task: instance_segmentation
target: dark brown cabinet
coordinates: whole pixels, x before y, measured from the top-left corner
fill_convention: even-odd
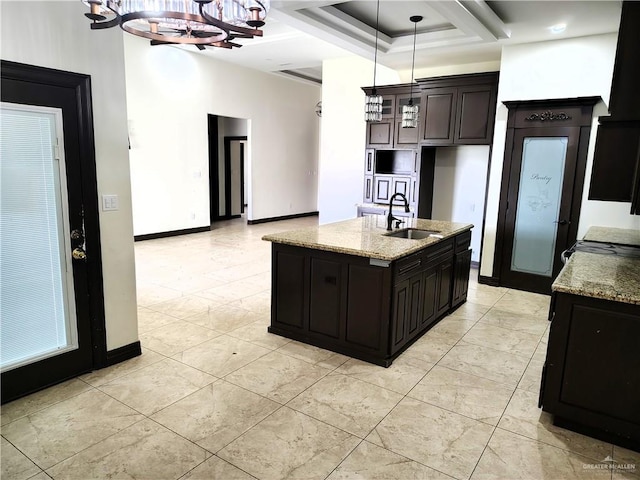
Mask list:
[[[589,194],[589,199],[625,202],[631,202],[631,214],[640,214],[640,88],[640,70],[638,66],[640,62],[640,28],[640,2],[626,1],[623,2],[609,106],[610,117],[600,117]]]
[[[640,361],[640,356],[637,351],[640,334],[640,305],[635,305],[555,292],[552,298],[552,308],[550,314],[552,321],[543,373],[540,397],[540,404],[544,411],[553,414],[556,425],[640,451]]]
[[[463,75],[416,80],[422,88],[421,145],[465,145],[469,144],[484,145],[490,145],[492,141],[496,106],[498,74],[494,72],[485,74]]]
[[[388,367],[393,359],[452,309],[451,296],[454,286],[454,247],[457,237],[469,235],[469,230],[453,238],[446,239],[386,265],[360,257],[273,243],[272,312],[270,332]]]

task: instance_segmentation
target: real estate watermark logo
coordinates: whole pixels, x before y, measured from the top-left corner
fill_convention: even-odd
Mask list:
[[[583,469],[588,470],[603,470],[610,471],[614,470],[619,471],[627,471],[636,472],[636,464],[628,463],[620,463],[615,461],[612,457],[608,455],[600,463],[588,464],[583,464]]]

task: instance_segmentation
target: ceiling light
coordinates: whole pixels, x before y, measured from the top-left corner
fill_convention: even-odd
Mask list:
[[[417,128],[419,105],[413,105],[413,88],[414,78],[415,56],[416,45],[417,25],[424,18],[421,16],[411,16],[410,21],[414,23],[414,32],[413,53],[412,60],[411,83],[410,96],[408,104],[402,106],[402,128]]]
[[[238,38],[250,38],[263,35],[262,27],[270,6],[270,0],[82,0],[91,10],[84,15],[92,21],[90,29],[103,29],[119,26],[126,32],[149,39],[152,45],[167,44],[194,44],[201,50],[208,46],[226,48],[241,47],[232,40]]]
[[[365,97],[365,121],[370,122],[380,122],[382,119],[382,102],[383,100],[381,95],[377,95],[376,86],[376,74],[377,62],[378,40],[379,16],[379,12],[380,0],[377,0],[376,27],[374,63],[373,86],[371,94]]]
[[[567,25],[564,23],[560,23],[547,28],[553,34],[557,34],[561,33],[565,31]]]

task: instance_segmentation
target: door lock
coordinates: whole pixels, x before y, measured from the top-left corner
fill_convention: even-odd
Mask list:
[[[566,220],[561,220],[553,222],[556,223],[560,225],[565,225],[569,223],[571,223]]]
[[[77,247],[73,249],[72,254],[72,258],[75,260],[86,260],[86,253],[83,248],[79,247]]]
[[[76,229],[71,232],[70,236],[72,240],[78,240],[82,241],[84,239],[84,235],[82,230]]]

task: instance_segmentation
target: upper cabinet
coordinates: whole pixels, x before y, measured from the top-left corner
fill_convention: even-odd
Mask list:
[[[421,135],[420,143],[424,145],[491,145],[495,118],[498,76],[497,71],[483,74],[462,75],[421,79],[417,80],[422,90]]]
[[[399,85],[376,87],[377,92],[383,97],[383,104],[382,121],[367,123],[367,132],[366,141],[367,147],[376,148],[416,148],[419,142],[419,128],[402,128],[402,107],[408,104],[409,100],[413,98],[413,103],[419,105],[421,101],[420,91],[417,85],[413,84],[413,96],[411,93],[412,87],[409,83],[404,85]],[[368,96],[372,93],[373,87],[362,88]]]
[[[589,194],[589,199],[625,202],[631,202],[631,214],[640,214],[640,88],[640,50],[638,46],[640,42],[640,2],[623,1],[622,10],[609,106],[610,116],[600,117]]]

